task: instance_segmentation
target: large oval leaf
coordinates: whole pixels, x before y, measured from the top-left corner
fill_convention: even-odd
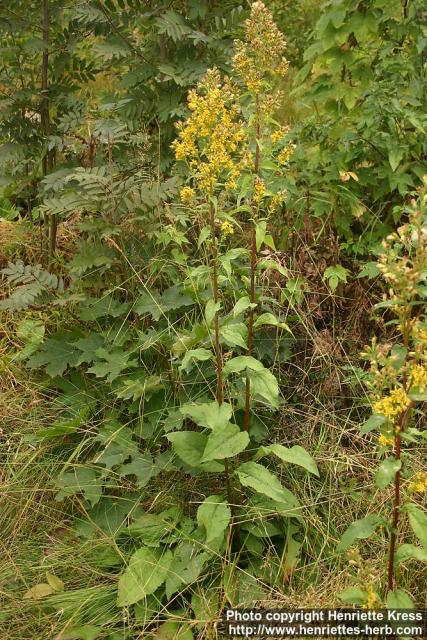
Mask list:
[[[131,558],[128,566],[122,575],[119,580],[117,604],[120,607],[132,605],[148,595],[154,593],[164,582],[168,574],[169,567],[173,557],[170,549],[164,552],[144,547],[135,552]]]

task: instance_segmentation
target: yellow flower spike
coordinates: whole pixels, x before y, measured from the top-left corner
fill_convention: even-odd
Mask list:
[[[270,12],[262,2],[257,1],[252,3],[250,16],[245,22],[245,34],[244,41],[237,40],[234,44],[233,66],[235,73],[239,76],[250,91],[254,93],[260,93],[263,79],[269,76],[273,79],[282,77],[286,74],[288,67],[287,61],[284,57],[284,52],[286,48],[286,40],[276,25]]]
[[[408,396],[404,390],[400,388],[395,388],[390,391],[389,396],[382,398],[373,404],[373,409],[374,413],[382,415],[392,420],[401,413],[408,408],[411,402]]]
[[[423,364],[417,364],[412,366],[410,371],[409,380],[410,386],[418,389],[420,393],[424,392],[427,386],[427,366]]]
[[[225,180],[236,179],[241,170],[236,163],[234,156],[238,154],[241,143],[245,140],[245,133],[242,122],[238,119],[240,111],[239,106],[236,102],[236,92],[230,81],[226,79],[222,82],[220,73],[218,69],[210,69],[195,90],[189,91],[188,104],[191,113],[185,123],[179,126],[178,139],[172,144],[177,160],[186,160],[191,169],[198,177],[198,187],[203,192],[213,193],[220,178]]]
[[[289,144],[289,145],[283,148],[277,157],[277,160],[280,165],[283,165],[287,163],[293,154],[296,147],[293,144]]]
[[[228,221],[224,221],[221,225],[221,232],[224,237],[226,237],[234,234],[234,228],[232,224]]]
[[[192,203],[194,200],[196,195],[194,189],[188,186],[185,186],[181,189],[180,194],[180,198],[183,203],[188,204]]]
[[[424,493],[427,489],[427,472],[417,472],[412,478],[408,486],[408,491],[415,493]]]
[[[366,602],[363,606],[363,608],[367,609],[371,609],[375,608],[378,602],[378,597],[373,588],[372,585],[368,585],[367,592],[367,598]]]
[[[256,176],[253,194],[253,200],[255,203],[259,203],[264,195],[266,194],[266,188],[265,184],[263,180],[257,177]]]

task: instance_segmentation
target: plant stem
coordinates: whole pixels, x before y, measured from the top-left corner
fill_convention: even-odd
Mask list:
[[[258,208],[257,204],[253,201],[253,215],[254,219],[251,231],[251,245],[250,249],[251,253],[250,276],[250,300],[251,304],[255,304],[255,278],[257,262],[256,234],[255,221],[255,216]],[[259,144],[260,130],[259,97],[257,94],[255,101],[256,106],[255,125],[256,138],[254,172],[256,177],[259,175],[260,167],[260,149]],[[245,400],[244,429],[247,433],[249,429],[251,388],[249,375],[247,373],[246,377]],[[251,305],[248,318],[248,355],[252,355],[253,339],[254,310]],[[245,459],[248,457],[245,452]]]
[[[217,383],[216,398],[219,405],[223,403],[224,392],[223,391],[223,368],[222,353],[219,335],[219,314],[216,310],[214,318],[215,350],[217,374]],[[211,268],[214,303],[217,304],[219,299],[218,288],[217,261],[218,251],[216,238],[215,219],[214,207],[210,202],[209,207],[212,245],[212,251]],[[224,459],[227,494],[229,505],[234,505],[233,497],[233,493],[231,485],[229,465],[227,459]]]
[[[396,545],[398,537],[398,533],[400,505],[401,498],[400,494],[401,478],[401,468],[395,473],[394,484],[393,515],[389,551],[387,577],[387,593],[393,589],[394,583],[394,569]],[[401,461],[401,435],[404,430],[408,414],[410,410],[410,406],[402,412],[396,425],[395,441],[394,446],[396,459]],[[403,323],[404,330],[403,335],[403,344],[408,351],[410,328],[410,311],[406,317]],[[402,378],[402,385],[405,392],[407,391],[407,357],[403,365]]]

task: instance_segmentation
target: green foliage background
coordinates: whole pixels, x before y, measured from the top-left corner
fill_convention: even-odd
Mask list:
[[[4,598],[0,626],[13,639],[217,638],[214,622],[225,606],[297,606],[329,606],[342,601],[366,605],[370,586],[381,580],[388,513],[370,479],[376,462],[358,430],[369,414],[364,385],[366,374],[356,355],[373,333],[394,341],[385,319],[375,322],[369,312],[383,294],[376,264],[382,240],[408,219],[408,203],[416,197],[426,171],[426,11],[422,0],[330,0],[321,6],[312,0],[272,0],[266,3],[287,40],[290,66],[276,120],[289,128],[296,150],[280,183],[285,202],[256,233],[261,264],[257,292],[259,313],[253,357],[245,356],[248,247],[245,220],[232,238],[220,240],[219,276],[223,298],[221,334],[228,401],[219,409],[212,400],[217,374],[211,349],[213,317],[208,261],[208,235],[177,196],[186,177],[175,163],[171,148],[177,120],[188,117],[187,93],[213,65],[230,74],[233,40],[241,37],[251,4],[233,0],[75,0],[15,0],[1,5],[0,132],[0,257],[3,275],[0,308],[3,320],[1,377],[4,391],[0,416],[7,439],[5,447]],[[425,514],[420,503],[409,515],[396,601],[401,606],[423,605],[425,571]],[[243,374],[252,378],[254,405],[250,428],[250,462],[243,457]],[[362,558],[353,559],[353,574],[337,550],[373,534]],[[235,464],[236,504],[226,499],[223,472],[227,460]],[[407,473],[426,467],[425,447],[407,452]],[[43,5],[49,9],[48,36],[43,31]],[[47,64],[48,89],[43,91],[43,63]],[[426,431],[421,410],[415,426]],[[379,587],[376,605],[387,596]],[[237,521],[239,535],[230,534]]]

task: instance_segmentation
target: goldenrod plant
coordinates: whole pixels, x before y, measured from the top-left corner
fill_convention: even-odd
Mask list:
[[[427,238],[426,191],[424,186],[417,201],[413,199],[407,210],[408,221],[383,241],[377,267],[387,287],[382,300],[376,307],[390,331],[390,340],[381,342],[374,338],[370,347],[361,355],[370,361],[368,384],[372,415],[362,427],[362,433],[378,432],[376,439],[377,455],[381,460],[375,475],[375,485],[381,490],[390,491],[391,515],[387,520],[373,513],[349,526],[338,545],[341,550],[348,549],[358,538],[367,538],[382,526],[387,533],[388,546],[386,571],[382,589],[370,587],[364,594],[356,593],[357,600],[364,597],[369,606],[380,603],[384,597],[389,607],[413,607],[410,595],[399,589],[399,564],[411,557],[421,562],[427,562],[427,518],[419,503],[427,488],[427,473],[418,466],[417,449],[426,438],[426,431],[422,430],[424,413],[423,407],[427,399],[427,317],[426,310],[427,288]],[[407,541],[406,518],[418,545]]]

